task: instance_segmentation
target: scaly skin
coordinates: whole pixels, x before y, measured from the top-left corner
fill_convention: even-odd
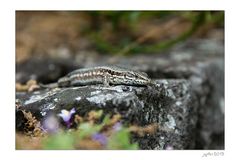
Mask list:
[[[150,84],[151,84],[151,80],[146,73],[131,70],[120,67],[112,66],[98,66],[100,67],[87,68],[79,69],[74,71],[59,79],[57,83],[55,83],[47,85],[43,85],[43,87],[51,88],[58,87],[83,86],[81,85],[103,84],[107,86],[112,85],[127,85],[142,86],[146,86]]]

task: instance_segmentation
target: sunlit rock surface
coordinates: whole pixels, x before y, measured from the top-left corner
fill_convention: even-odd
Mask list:
[[[30,79],[35,79],[40,82],[54,82],[60,77],[77,68],[110,64],[128,67],[137,70],[146,72],[153,79],[161,79],[157,81],[158,87],[148,87],[114,86],[110,87],[96,86],[88,86],[50,90],[42,90],[32,93],[16,93],[16,97],[21,103],[24,109],[30,110],[35,115],[40,118],[49,112],[58,112],[62,109],[70,109],[77,106],[77,110],[81,115],[93,109],[102,109],[106,112],[111,113],[121,113],[124,117],[125,123],[135,123],[141,125],[157,122],[162,129],[156,135],[141,137],[134,137],[134,140],[139,141],[142,149],[163,149],[167,148],[180,149],[224,149],[224,119],[225,115],[224,96],[224,45],[223,41],[213,40],[200,40],[191,40],[181,44],[166,52],[157,55],[149,54],[126,57],[118,57],[114,58],[109,56],[93,57],[89,61],[79,56],[62,61],[53,59],[44,59],[33,60],[17,65],[16,82],[25,82]]]

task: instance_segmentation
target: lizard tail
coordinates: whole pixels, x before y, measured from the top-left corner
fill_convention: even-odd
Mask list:
[[[46,84],[41,84],[40,82],[39,86],[43,88],[57,88],[58,87],[58,83],[54,83]]]

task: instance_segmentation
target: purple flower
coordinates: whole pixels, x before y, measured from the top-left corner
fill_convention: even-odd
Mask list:
[[[114,131],[118,131],[122,129],[122,123],[118,122],[114,124],[113,129]]]
[[[173,150],[174,149],[173,146],[167,145],[165,149],[168,150]]]
[[[107,143],[107,137],[104,135],[100,133],[96,133],[92,135],[92,140],[100,142],[101,145],[105,146]]]
[[[56,117],[52,115],[48,116],[43,120],[42,125],[42,129],[49,133],[57,133],[57,132],[59,128],[59,123]]]
[[[66,124],[68,128],[70,127],[71,123],[70,121],[73,114],[76,113],[75,107],[74,109],[73,107],[70,111],[65,110],[65,109],[60,111],[62,112],[59,114],[58,114],[63,120]]]

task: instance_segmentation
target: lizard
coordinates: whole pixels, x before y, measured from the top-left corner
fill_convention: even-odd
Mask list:
[[[78,69],[71,72],[65,76],[61,78],[55,83],[48,84],[44,85],[42,84],[39,86],[46,88],[68,87],[75,86],[79,86],[97,84],[104,84],[105,86],[114,85],[125,85],[142,86],[146,86],[152,83],[151,79],[150,79],[146,73],[133,70],[121,67],[113,66],[97,66],[99,67],[86,68]]]

